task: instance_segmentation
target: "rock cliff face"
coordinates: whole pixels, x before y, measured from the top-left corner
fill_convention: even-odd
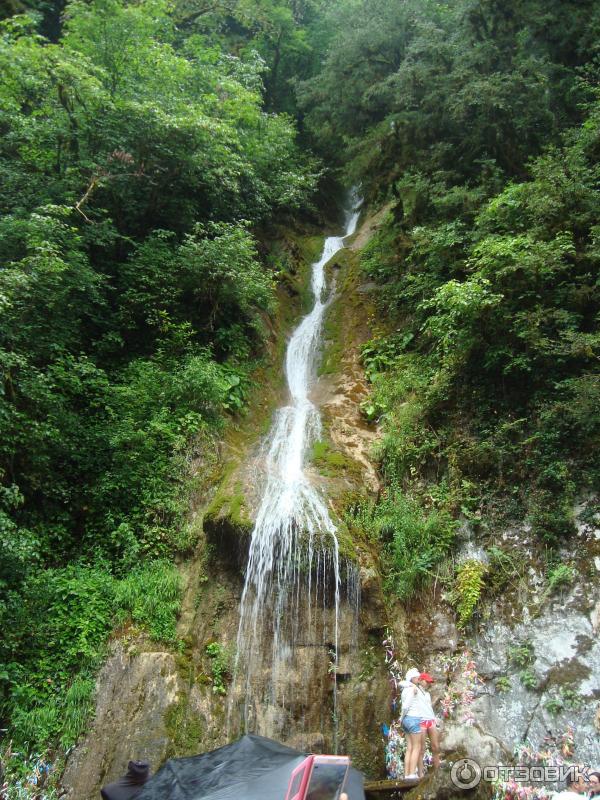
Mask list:
[[[598,507],[594,497],[574,509],[578,530],[577,540],[572,542],[564,558],[576,559],[577,573],[570,584],[554,588],[548,586],[544,562],[534,548],[525,525],[494,533],[493,540],[503,542],[506,552],[514,555],[515,570],[511,581],[498,593],[482,600],[478,616],[463,634],[455,628],[453,613],[441,593],[431,593],[421,599],[421,607],[408,615],[407,625],[417,660],[444,681],[460,681],[460,675],[448,673],[448,662],[462,651],[467,651],[477,674],[467,708],[463,706],[447,721],[442,741],[444,750],[477,757],[481,764],[522,763],[533,755],[555,749],[567,760],[596,767],[600,761],[600,646],[598,637],[600,617],[599,575],[600,520],[593,510]],[[467,531],[461,550],[471,558],[477,547],[483,558],[485,542]]]
[[[118,640],[113,645],[109,656],[98,678],[95,718],[85,741],[70,757],[63,781],[73,798],[98,797],[100,788],[107,780],[125,773],[128,761],[133,757],[147,760],[153,764],[160,763],[165,757],[170,745],[165,716],[178,701],[182,688],[174,657],[170,652],[136,652],[135,646]]]
[[[478,617],[467,631],[458,631],[453,611],[438,586],[425,593],[407,609],[384,596],[377,552],[371,542],[356,540],[339,522],[342,556],[359,571],[360,607],[358,622],[349,604],[342,610],[337,669],[337,713],[333,719],[333,684],[327,652],[307,637],[296,684],[309,687],[303,705],[292,715],[280,708],[257,721],[284,743],[314,751],[330,751],[335,740],[370,777],[384,777],[383,745],[378,727],[390,719],[390,688],[381,643],[387,627],[394,631],[400,664],[425,667],[439,678],[434,696],[454,697],[454,709],[446,721],[442,745],[449,758],[471,756],[483,763],[510,763],[515,746],[526,740],[539,751],[550,730],[557,741],[572,725],[576,760],[600,765],[600,592],[600,525],[589,501],[577,510],[580,534],[570,554],[581,567],[574,581],[549,593],[543,565],[523,526],[496,532],[492,538],[515,556],[518,567],[501,591],[482,600]],[[186,586],[179,631],[183,645],[176,653],[158,649],[138,634],[115,639],[98,680],[96,715],[89,733],[71,755],[63,781],[69,796],[78,800],[97,798],[100,786],[124,772],[129,758],[148,758],[156,770],[166,758],[210,750],[234,738],[241,731],[240,696],[232,697],[232,677],[245,559],[261,486],[261,434],[265,435],[271,411],[283,394],[276,382],[257,413],[238,427],[220,449],[218,480],[206,481],[193,512],[202,535],[195,556],[181,567]],[[378,496],[380,486],[371,451],[379,433],[361,417],[360,404],[369,392],[359,362],[360,345],[370,337],[371,287],[361,282],[357,257],[386,209],[364,220],[351,246],[332,261],[328,273],[337,290],[326,321],[323,365],[312,396],[324,413],[323,440],[315,445],[310,468],[312,480],[323,488],[339,517],[352,499]],[[413,793],[414,798],[456,797],[445,772]],[[463,545],[456,558],[484,557],[489,543],[465,525]],[[468,651],[478,677],[472,686],[465,686],[464,651]],[[273,347],[274,362],[282,363],[282,350]]]
[[[70,755],[63,781],[68,796],[77,800],[97,799],[100,787],[124,772],[129,758],[148,759],[155,770],[169,757],[201,752],[220,746],[241,733],[240,696],[232,696],[232,677],[244,564],[262,482],[261,428],[265,432],[269,413],[282,396],[275,383],[267,392],[270,398],[250,420],[242,421],[220,448],[219,465],[211,464],[211,474],[219,476],[210,489],[205,475],[194,512],[194,523],[201,532],[196,554],[180,568],[186,584],[179,630],[183,647],[175,652],[160,649],[136,633],[114,639],[106,662],[98,677],[95,719],[86,737]],[[352,541],[342,530],[342,558],[360,578],[360,603],[357,616],[353,602],[343,606],[339,626],[336,711],[334,716],[333,682],[329,653],[307,637],[301,646],[300,667],[294,681],[305,697],[292,716],[284,708],[258,709],[255,723],[285,743],[312,751],[331,751],[337,739],[339,751],[352,753],[356,764],[371,774],[383,776],[383,750],[378,728],[388,715],[389,699],[388,677],[381,656],[381,641],[386,627],[391,626],[399,642],[403,641],[402,612],[385,603],[376,554],[365,543]],[[335,372],[324,375],[315,389],[315,399],[326,408],[326,434],[322,459],[313,458],[312,478],[328,492],[336,509],[340,511],[348,496],[375,495],[378,490],[377,474],[368,456],[376,432],[362,422],[357,404],[367,391],[358,362],[358,348],[368,334],[366,303],[357,315],[356,307],[335,303],[335,334],[327,344],[338,347],[340,332],[344,337],[343,354]],[[356,285],[347,263],[335,269],[347,292]],[[331,627],[331,609],[324,609],[319,624]],[[365,241],[372,224],[369,220],[358,235]],[[281,358],[282,352],[273,347],[273,359]],[[265,672],[265,687],[271,677]]]
[[[185,604],[194,609],[183,618],[180,630],[185,649],[177,653],[158,651],[141,637],[115,641],[98,680],[95,721],[85,739],[70,756],[63,783],[70,797],[80,800],[97,799],[100,786],[123,773],[130,758],[147,759],[156,769],[166,758],[201,752],[220,746],[236,736],[240,729],[239,704],[231,707],[228,696],[236,638],[242,577],[237,566],[228,562],[221,552],[212,555],[208,572],[206,562],[189,570]],[[360,572],[363,589],[358,630],[354,630],[355,618],[347,609],[341,616],[338,668],[337,733],[340,751],[352,753],[357,764],[369,772],[383,767],[382,747],[377,732],[389,706],[389,686],[380,655],[381,633],[389,621],[377,570],[365,555]],[[331,751],[336,720],[332,719],[332,679],[328,671],[328,655],[305,641],[301,660],[305,667],[297,676],[298,685],[304,687],[311,674],[305,703],[293,719],[275,715],[258,721],[276,737],[292,746],[317,752]]]
[[[477,699],[476,712],[486,729],[513,747],[525,740],[542,744],[548,731],[560,734],[573,724],[577,757],[589,764],[596,764],[599,756],[599,732],[595,723],[598,706],[600,679],[600,641],[591,621],[600,606],[582,586],[579,591],[572,591],[562,600],[553,601],[533,623],[522,622],[512,627],[503,623],[491,624],[476,641],[474,651],[480,674],[486,678],[491,691]],[[532,653],[531,672],[533,680],[525,685],[519,669],[511,660],[511,648],[520,643],[530,644]],[[507,676],[507,689],[498,691],[498,677]]]

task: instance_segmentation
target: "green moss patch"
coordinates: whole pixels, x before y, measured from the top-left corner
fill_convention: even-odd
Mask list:
[[[351,475],[356,477],[360,475],[359,465],[339,450],[335,449],[326,441],[322,440],[318,440],[313,445],[310,458],[312,462],[318,470],[322,476],[333,478]]]
[[[201,748],[201,744],[205,728],[205,721],[199,714],[190,707],[189,698],[184,695],[166,711],[165,718],[165,724],[170,743],[170,751],[167,757],[195,755]]]

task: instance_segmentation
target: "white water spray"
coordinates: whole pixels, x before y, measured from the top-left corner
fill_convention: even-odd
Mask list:
[[[294,650],[299,634],[300,607],[307,609],[308,629],[301,632],[305,637],[316,636],[311,626],[312,610],[321,602],[325,611],[333,572],[334,631],[324,631],[325,640],[311,646],[330,646],[329,660],[334,682],[334,721],[337,713],[335,677],[338,654],[340,587],[339,547],[335,526],[324,500],[310,482],[304,470],[307,452],[321,434],[320,413],[308,396],[315,377],[322,325],[329,298],[324,298],[326,264],[344,245],[344,239],[355,232],[360,212],[354,210],[348,215],[344,235],[326,238],[321,258],[312,265],[312,289],[315,300],[313,309],[302,321],[293,334],[287,348],[285,368],[291,403],[277,410],[268,439],[266,459],[267,481],[252,535],[244,589],[242,594],[237,642],[236,678],[243,674],[244,729],[269,735],[277,732],[277,725],[269,724],[277,704],[281,708],[293,704],[291,676],[300,669],[294,662]],[[255,684],[270,686],[268,696],[257,697]],[[272,715],[262,713],[262,721],[257,718],[257,707],[271,707]],[[264,671],[271,671],[265,682]]]

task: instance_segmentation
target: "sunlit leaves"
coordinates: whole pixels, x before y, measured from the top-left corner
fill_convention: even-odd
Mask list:
[[[477,276],[464,282],[452,280],[439,287],[432,298],[422,303],[422,309],[432,308],[436,311],[425,323],[424,330],[432,336],[443,354],[463,357],[467,356],[471,347],[477,340],[481,318],[486,310],[498,305],[502,300],[502,295],[492,292],[490,281],[483,276]]]

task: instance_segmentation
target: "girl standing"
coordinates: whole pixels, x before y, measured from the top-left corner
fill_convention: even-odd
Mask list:
[[[425,672],[420,674],[417,683],[418,688],[422,695],[423,707],[424,712],[421,718],[420,725],[423,733],[420,756],[418,762],[418,769],[422,769],[425,744],[425,737],[429,736],[431,748],[433,764],[433,768],[438,768],[440,764],[439,732],[437,726],[437,719],[432,706],[431,696],[427,690],[434,682],[433,676]]]
[[[401,712],[400,721],[407,738],[407,746],[405,758],[405,780],[415,780],[419,778],[418,769],[418,763],[421,753],[421,748],[425,734],[421,726],[422,712],[427,710],[423,703],[422,695],[426,694],[416,686],[421,674],[417,668],[412,668],[407,671],[402,687],[401,702]]]

